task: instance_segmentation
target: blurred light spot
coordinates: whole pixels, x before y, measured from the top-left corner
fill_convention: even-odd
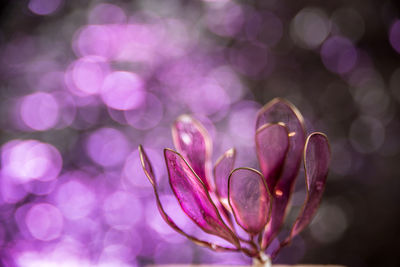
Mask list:
[[[319,46],[326,38],[330,32],[330,22],[326,14],[323,10],[316,8],[305,8],[300,11],[291,22],[291,26],[290,31],[292,39],[300,46],[304,48],[313,49]]]
[[[96,5],[90,12],[89,15],[89,23],[92,24],[104,24],[123,23],[127,20],[126,15],[124,11],[119,7],[115,5],[106,3]]]
[[[45,181],[35,180],[33,180],[28,183],[25,183],[23,186],[26,191],[36,195],[47,195],[52,192],[55,188],[57,184],[57,180]]]
[[[282,37],[283,33],[283,25],[281,19],[273,13],[268,11],[263,11],[261,14],[263,19],[263,23],[262,24],[257,35],[259,40],[263,43],[269,45],[267,46],[272,47],[278,44]]]
[[[104,78],[105,78],[109,71],[108,64],[102,58],[94,56],[86,56],[88,57],[83,57],[72,63],[68,70],[67,69],[66,75],[71,75],[66,77],[67,81],[66,82],[69,87],[73,93],[77,93],[79,95],[90,95],[94,94],[99,93],[102,86]],[[76,92],[77,89],[80,92]]]
[[[179,235],[176,235],[176,232],[172,228],[168,227],[166,223],[160,214],[155,203],[147,203],[145,217],[146,215],[146,223],[160,235],[166,242],[171,243],[181,243],[186,241],[186,239]],[[182,210],[175,196],[169,195],[160,196],[161,202],[165,211],[180,228],[186,232],[189,233],[193,232],[194,228],[190,220],[187,216]]]
[[[126,111],[122,110],[118,110],[111,108],[107,106],[107,111],[110,117],[116,122],[122,125],[127,125],[128,123],[126,119],[125,114]],[[134,111],[133,109],[132,111]]]
[[[354,42],[359,40],[363,35],[365,30],[365,26],[364,21],[360,14],[355,9],[349,8],[341,8],[336,10],[333,14],[331,18],[333,23],[337,26],[339,31],[338,33],[348,38]]]
[[[356,150],[362,153],[371,153],[376,151],[383,144],[385,136],[385,130],[381,122],[375,118],[363,116],[353,121],[351,126],[349,136],[351,143]]]
[[[62,159],[60,154],[56,148],[49,144],[40,142],[35,140],[28,140],[24,141],[18,140],[14,140],[3,145],[1,155],[4,174],[12,177],[17,181],[22,183],[37,179],[43,181],[49,181],[55,179],[58,175],[62,166]]]
[[[258,109],[258,105],[253,102],[247,101],[242,101],[233,107],[232,111],[229,115],[229,128],[228,132],[232,134],[233,136],[237,138],[234,143],[245,144],[252,146],[251,141],[253,138],[255,133],[254,129],[255,125],[255,120]]]
[[[116,245],[122,245],[126,247],[129,247],[129,254],[133,257],[134,257],[139,254],[142,249],[143,242],[142,237],[144,236],[134,230],[122,231],[113,228],[106,232],[103,242],[105,248],[106,247]]]
[[[380,87],[384,87],[384,82],[382,77],[375,69],[370,67],[365,67],[367,68],[358,68],[353,71],[350,75],[348,83],[352,86],[357,87],[362,87],[372,83],[375,86]]]
[[[64,84],[63,85],[64,79],[64,73],[65,72],[52,69],[49,70],[49,71],[39,75],[36,74],[38,79],[37,84],[35,87],[39,88],[40,91],[44,92],[57,91],[57,89],[62,88]]]
[[[357,61],[357,51],[351,41],[346,38],[338,36],[334,36],[326,40],[323,45],[321,51],[321,57],[323,62],[327,69],[331,71],[336,73],[341,74],[347,73],[353,69]]]
[[[255,78],[262,75],[265,79],[265,74],[261,75],[262,73],[270,62],[269,59],[269,53],[268,48],[264,45],[260,43],[251,43],[245,42],[238,45],[231,50],[230,55],[230,60],[235,69],[242,74]]]
[[[208,74],[207,79],[214,81],[217,85],[225,90],[227,94],[230,99],[230,103],[233,103],[241,99],[243,95],[245,90],[244,86],[241,81],[237,74],[232,70],[230,66],[221,66],[214,69]]]
[[[41,131],[47,130],[55,126],[58,121],[59,115],[59,105],[56,100],[52,95],[45,93],[38,92],[24,97],[21,104],[20,109],[21,116],[25,124],[32,129],[36,130]]]
[[[185,263],[192,262],[193,258],[193,249],[189,246],[186,244],[175,244],[159,243],[155,251],[154,260],[156,264],[172,264]],[[177,254],[176,251],[180,251]]]
[[[394,50],[398,53],[400,53],[400,20],[396,20],[391,26],[390,28],[389,35],[389,39],[390,43]]]
[[[115,244],[104,247],[104,248],[100,256],[99,262],[116,262],[120,261],[125,262],[130,261],[136,257],[131,252],[131,248],[120,244]]]
[[[136,108],[142,104],[145,99],[144,83],[140,77],[136,74],[128,72],[118,71],[110,74],[105,78],[101,92],[101,96],[105,104],[112,108],[120,110],[125,110],[132,109]]]
[[[76,115],[76,103],[73,97],[68,92],[64,91],[57,91],[59,92],[54,92],[52,95],[56,100],[59,105],[59,115],[58,124],[54,127],[57,129],[62,129],[71,125],[75,119]]]
[[[59,237],[63,228],[63,219],[61,213],[55,206],[45,203],[34,205],[28,212],[25,219],[26,224],[29,230],[33,237],[40,240],[45,241],[49,241],[55,239]]]
[[[103,205],[103,210],[105,218],[107,223],[113,227],[120,230],[124,230],[131,229],[136,223],[142,219],[142,205],[140,200],[132,194],[121,191],[117,191],[106,198]]]
[[[112,167],[121,164],[129,152],[129,145],[128,141],[123,133],[115,129],[111,128],[101,128],[91,134],[87,140],[86,145],[87,152],[91,159],[96,163],[102,166],[107,167]]]
[[[39,252],[34,250],[34,248],[31,250],[27,250],[20,252],[16,258],[19,267],[78,267],[110,267],[114,266],[129,267],[125,265],[104,265],[92,264],[86,259],[70,252],[57,253],[57,251],[51,251]]]
[[[381,117],[384,116],[389,106],[390,101],[388,96],[382,88],[376,87],[373,83],[365,86],[361,87],[356,91],[355,98],[364,114],[373,115]]]
[[[39,91],[46,91],[42,88],[38,87],[39,82],[43,76],[50,72],[61,70],[61,66],[55,61],[54,60],[49,58],[44,55],[40,55],[37,59],[34,59],[31,61],[26,62],[24,68],[25,68],[24,73],[25,71],[24,77],[27,83],[38,90]]]
[[[319,209],[317,215],[312,222],[310,226],[311,233],[314,239],[322,243],[331,243],[341,238],[345,231],[348,227],[348,220],[345,213],[339,206],[331,204],[322,204]]]
[[[59,8],[62,3],[62,0],[30,0],[28,6],[29,9],[34,13],[40,15],[49,15],[53,13]]]
[[[73,180],[63,184],[58,189],[56,196],[56,201],[58,207],[66,218],[73,220],[80,219],[90,214],[94,207],[96,200],[94,193],[87,187],[81,183]]]
[[[124,115],[127,122],[136,129],[145,130],[155,127],[161,120],[163,116],[163,106],[160,100],[154,94],[146,93],[145,101],[142,102],[140,106],[133,110],[128,110],[124,111]]]
[[[115,49],[116,43],[112,35],[117,33],[112,31],[105,25],[88,25],[78,30],[76,38],[73,41],[73,46],[75,53],[79,56],[87,56],[91,55],[105,57],[103,58],[108,58],[112,57],[115,53]]]
[[[204,81],[199,85],[195,85],[189,90],[184,90],[182,95],[186,101],[193,113],[204,115],[210,115],[214,114],[218,112],[224,111],[228,108],[229,102],[229,98],[224,89],[217,84],[213,82],[209,81]]]
[[[231,2],[219,8],[213,9],[208,10],[205,19],[208,29],[217,34],[221,36],[230,37],[234,36],[237,32],[241,30],[244,20],[243,12],[241,6]]]
[[[138,24],[129,24],[122,28],[117,28],[118,33],[116,38],[121,41],[119,41],[115,58],[121,61],[127,61],[144,63],[149,64],[158,59],[157,55],[164,54],[165,51],[159,51],[160,48],[164,48],[165,43],[163,43],[161,47],[158,47],[159,42],[165,37],[165,25],[137,23]],[[174,36],[168,35],[169,39]]]
[[[263,18],[259,13],[252,8],[246,7],[245,12],[245,17],[244,21],[243,30],[248,40],[256,40],[261,29],[262,28]]]
[[[24,198],[27,194],[28,193],[24,190],[22,185],[17,182],[14,178],[3,174],[1,174],[0,181],[0,194],[1,200],[7,203],[16,203]]]
[[[144,175],[142,166],[141,164],[138,150],[136,149],[127,157],[123,169],[123,176],[124,182],[131,186],[138,189],[139,192],[143,193],[145,188],[152,189],[152,187],[148,180],[148,178]],[[164,171],[164,160],[159,151],[149,148],[145,146],[146,152],[152,163],[153,168],[157,180],[161,178]],[[148,193],[152,193],[151,189]]]

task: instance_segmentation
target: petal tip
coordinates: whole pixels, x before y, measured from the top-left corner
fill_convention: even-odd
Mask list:
[[[187,123],[191,122],[193,121],[193,117],[191,115],[187,114],[183,114],[179,116],[178,116],[175,121],[176,122],[181,121]]]
[[[258,125],[258,121],[263,113],[270,109],[274,106],[278,104],[282,104],[286,106],[293,112],[300,122],[302,124],[303,130],[305,133],[304,124],[304,119],[302,115],[298,109],[292,102],[285,98],[277,97],[274,98],[268,102],[258,111],[257,116],[257,123],[256,125],[257,129],[260,127],[264,126],[262,125]]]
[[[144,172],[146,176],[149,180],[152,185],[155,186],[155,178],[151,164],[149,159],[142,145],[138,145],[140,146],[138,148],[140,161]]]

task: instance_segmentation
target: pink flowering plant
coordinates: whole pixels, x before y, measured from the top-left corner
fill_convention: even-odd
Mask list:
[[[182,230],[165,211],[160,200],[156,179],[149,159],[143,147],[139,147],[141,161],[145,173],[153,186],[159,211],[168,225],[195,243],[217,251],[233,251],[242,252],[253,258],[256,264],[268,266],[280,249],[286,245],[309,224],[319,205],[325,187],[330,159],[330,149],[326,134],[315,132],[306,137],[303,118],[295,106],[286,100],[277,98],[264,106],[258,113],[256,120],[255,144],[260,170],[244,167],[234,169],[236,151],[232,148],[222,155],[211,170],[211,139],[203,126],[193,118],[187,115],[180,116],[174,123],[172,127],[173,142],[178,152],[165,148],[164,153],[171,188],[185,214],[206,233],[215,235],[229,242],[231,246],[217,244],[197,238]],[[303,159],[306,182],[306,198],[302,208],[288,235],[270,255],[266,255],[266,251],[280,230],[286,215],[296,179]],[[239,226],[247,233],[246,237],[239,234],[235,225]]]

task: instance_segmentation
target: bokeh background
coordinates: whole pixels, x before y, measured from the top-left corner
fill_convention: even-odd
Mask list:
[[[0,19],[0,118],[1,162],[0,185],[0,266],[143,266],[149,263],[249,263],[245,256],[229,253],[215,253],[194,245],[168,228],[157,213],[152,190],[140,167],[137,146],[143,144],[152,160],[161,184],[167,179],[161,151],[165,147],[172,147],[170,125],[179,114],[190,113],[204,123],[214,139],[214,160],[229,147],[238,149],[238,166],[257,166],[253,142],[255,114],[261,106],[276,96],[287,98],[299,108],[306,119],[308,133],[315,130],[326,132],[331,142],[333,155],[332,165],[323,202],[312,224],[276,260],[281,263],[331,263],[352,266],[399,266],[400,184],[399,152],[400,146],[400,5],[398,1],[350,0],[335,1],[289,0],[132,0],[128,1],[46,0],[23,0],[19,1],[2,1]],[[161,188],[167,208],[185,229],[200,233],[175,209],[176,205],[166,186]],[[304,200],[304,176],[300,174],[293,199],[293,208],[288,218],[289,226]]]

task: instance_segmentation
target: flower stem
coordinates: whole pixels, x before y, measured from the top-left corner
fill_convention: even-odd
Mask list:
[[[270,267],[272,266],[271,259],[270,257],[262,252],[261,251],[257,258],[253,258],[253,267]]]

